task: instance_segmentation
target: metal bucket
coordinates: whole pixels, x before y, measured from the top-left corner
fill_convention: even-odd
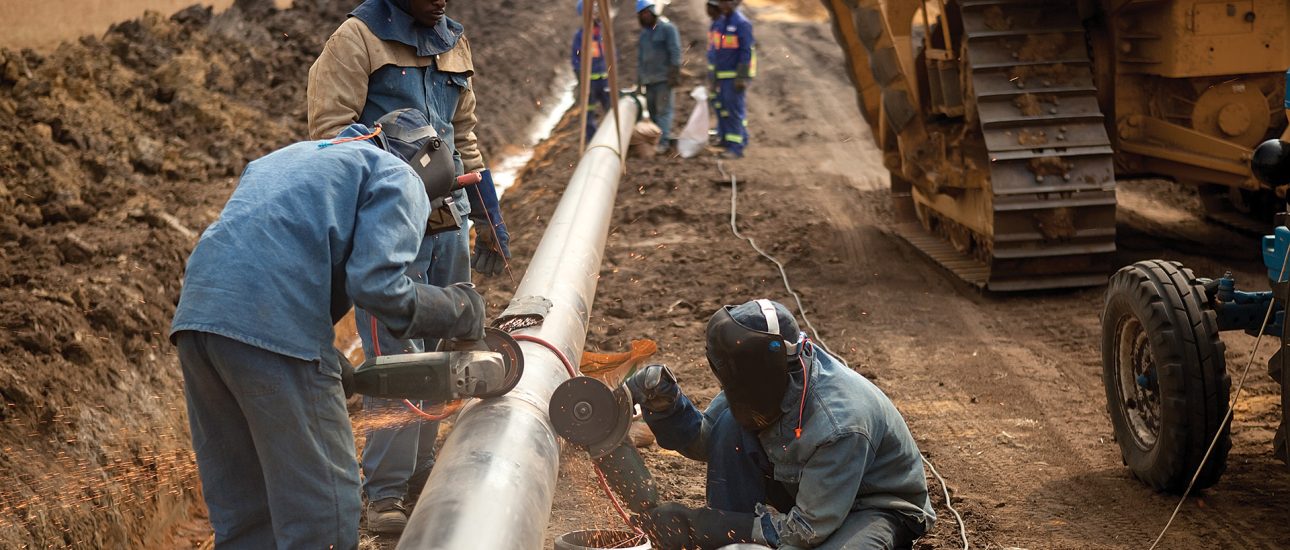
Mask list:
[[[648,550],[652,548],[648,540],[629,530],[603,529],[589,529],[562,534],[554,540],[554,550],[604,550],[613,549],[636,550]]]

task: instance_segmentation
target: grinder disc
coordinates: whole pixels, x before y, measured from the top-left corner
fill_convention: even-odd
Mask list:
[[[507,393],[515,387],[522,377],[524,364],[522,351],[517,341],[505,331],[492,327],[484,327],[484,342],[490,351],[499,353],[502,357],[507,373],[504,383],[495,390],[480,394],[479,397],[484,398],[498,397]]]
[[[586,448],[594,457],[610,452],[626,435],[630,424],[632,407],[629,395],[621,386],[616,392],[595,378],[581,376],[565,381],[554,392],[549,404],[549,415],[556,433],[571,443]]]

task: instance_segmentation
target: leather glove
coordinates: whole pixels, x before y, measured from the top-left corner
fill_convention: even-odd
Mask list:
[[[484,300],[471,283],[454,283],[443,290],[464,309],[462,313],[460,326],[464,323],[468,332],[459,335],[457,339],[470,341],[475,340],[483,341],[484,335],[484,324],[486,313]]]
[[[503,220],[495,187],[490,170],[480,172],[481,178],[480,182],[468,188],[467,194],[471,205],[471,219],[477,223],[475,254],[472,258],[470,266],[483,275],[496,275],[503,271],[511,254],[509,250],[509,234]]]
[[[694,547],[691,538],[691,523],[690,518],[695,511],[677,502],[666,502],[631,518],[633,524],[645,532],[658,550],[680,550]]]
[[[668,85],[672,88],[678,88],[681,83],[681,74],[680,67],[674,66],[669,68],[667,78]]]
[[[633,517],[631,522],[644,531],[660,550],[705,549],[716,549],[730,544],[754,542],[752,531],[756,521],[755,514],[729,512],[708,508],[691,509],[677,502],[667,502]]]
[[[681,390],[674,375],[664,364],[651,364],[642,368],[627,380],[626,384],[631,394],[633,402],[641,405],[643,409],[653,412],[664,412],[672,408],[681,395]]]
[[[735,90],[741,92],[746,91],[751,81],[750,68],[748,65],[742,65],[737,68],[737,76],[734,83]]]

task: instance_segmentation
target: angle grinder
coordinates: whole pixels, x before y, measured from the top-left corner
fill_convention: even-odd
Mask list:
[[[374,397],[394,399],[425,400],[436,404],[469,397],[488,398],[504,395],[517,385],[523,373],[523,356],[518,344],[507,332],[491,327],[485,327],[484,338],[478,341],[444,343],[449,349],[430,352],[379,356],[370,358],[352,372],[352,392]]]
[[[630,393],[624,384],[612,389],[596,378],[581,376],[565,381],[555,390],[550,401],[548,413],[556,433],[569,442],[587,451],[614,491],[620,495],[635,514],[654,507],[659,503],[657,486],[638,451],[627,437],[633,417],[634,407]]]

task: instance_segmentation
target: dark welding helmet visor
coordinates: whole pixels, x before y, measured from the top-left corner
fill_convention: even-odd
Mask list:
[[[736,306],[726,306],[715,313],[708,323],[706,352],[709,365],[727,397],[733,416],[740,425],[750,430],[759,431],[771,425],[783,414],[781,406],[789,381],[788,360],[797,354],[800,339],[789,342],[781,334],[776,309],[769,300],[757,300],[768,330],[758,329],[736,320],[733,312]],[[790,332],[797,334],[795,323]]]
[[[377,139],[381,148],[399,157],[409,164],[421,179],[425,187],[428,198],[433,202],[449,195],[455,184],[455,165],[450,145],[443,141],[421,111],[409,108],[392,111],[381,117],[376,123],[382,129]]]

